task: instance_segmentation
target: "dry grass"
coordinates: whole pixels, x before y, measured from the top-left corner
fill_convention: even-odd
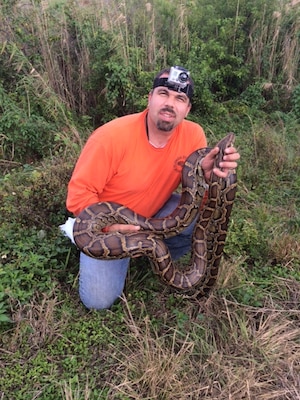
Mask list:
[[[164,314],[156,312],[156,307],[165,308],[168,301],[168,296],[158,293],[157,303],[123,299],[118,309],[101,313],[84,313],[74,306],[74,312],[61,312],[62,304],[55,295],[36,298],[26,306],[20,306],[14,315],[14,329],[2,336],[0,366],[13,370],[20,362],[28,375],[28,366],[43,355],[40,370],[35,367],[35,374],[41,374],[32,378],[36,389],[32,398],[45,400],[45,375],[51,373],[46,380],[54,383],[57,399],[72,400],[114,399],[147,400],[193,400],[199,399],[222,400],[300,400],[300,336],[299,329],[300,315],[299,304],[300,282],[280,278],[278,282],[278,291],[282,297],[275,302],[272,298],[267,299],[263,307],[253,307],[242,305],[213,293],[207,301],[201,304],[201,312],[196,313],[190,302],[179,302]],[[68,357],[79,360],[84,355],[71,376],[72,364],[67,376],[62,364]],[[68,353],[59,355],[62,342]],[[25,373],[24,386],[28,388],[30,384]],[[73,329],[82,331],[79,336],[72,334]],[[102,340],[90,339],[90,334]],[[218,285],[229,284],[229,280]],[[82,353],[85,343],[89,343]],[[230,273],[235,275],[234,267]],[[26,354],[21,354],[26,347]]]
[[[291,16],[295,11],[292,4],[282,3],[278,5],[278,10],[273,12],[272,16],[268,15],[268,5],[266,3],[262,12],[262,17],[253,24],[249,34],[250,45],[249,50],[249,57],[254,64],[256,69],[257,76],[264,76],[268,71],[268,78],[269,82],[273,81],[279,69],[283,71],[285,79],[285,84],[284,91],[289,93],[295,82],[295,74],[299,64],[299,41],[298,37],[299,27],[299,20],[289,26],[288,31],[284,30]],[[265,71],[262,61],[265,57],[268,66]],[[278,49],[281,49],[280,59],[279,59]],[[268,47],[268,54],[264,51]]]
[[[283,232],[281,235],[274,238],[270,241],[270,247],[272,250],[273,256],[276,261],[281,264],[286,268],[293,264],[294,259],[299,259],[300,249],[300,240],[296,236],[291,234],[288,232]],[[278,237],[281,237],[279,242]]]
[[[279,310],[272,307],[260,309],[242,306],[217,297],[211,297],[204,307],[201,315],[192,322],[188,332],[181,332],[173,328],[161,335],[148,317],[138,319],[134,318],[126,301],[127,316],[126,321],[130,335],[122,338],[122,350],[117,352],[112,351],[111,356],[116,360],[115,377],[111,383],[109,399],[114,399],[119,393],[130,399],[230,399],[234,400],[243,399],[267,400],[300,399],[300,357],[299,310]]]
[[[28,342],[32,350],[37,350],[51,342],[60,335],[63,323],[63,321],[57,321],[55,315],[57,307],[59,307],[59,302],[56,296],[50,297],[42,294],[41,298],[34,298],[28,305],[19,305],[19,306],[13,316],[14,328],[11,337],[9,349],[11,351],[16,351],[22,344],[24,340]]]
[[[73,382],[69,382],[65,381],[62,384],[62,388],[61,390],[63,399],[66,400],[88,400],[90,399],[91,391],[89,388],[89,381],[87,376],[86,380],[85,385],[83,390],[82,390],[79,382],[77,380],[77,387],[74,391],[74,386]]]

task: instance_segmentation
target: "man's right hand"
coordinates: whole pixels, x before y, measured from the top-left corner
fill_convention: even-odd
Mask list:
[[[106,233],[111,232],[132,233],[130,232],[138,231],[140,230],[140,226],[136,225],[124,224],[114,224],[110,226],[108,226],[102,229],[102,232]]]

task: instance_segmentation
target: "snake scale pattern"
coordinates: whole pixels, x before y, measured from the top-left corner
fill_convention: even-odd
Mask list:
[[[146,218],[119,204],[110,202],[102,202],[93,204],[84,209],[76,218],[73,229],[74,240],[78,248],[90,257],[101,259],[116,259],[128,257],[132,258],[146,256],[150,259],[154,272],[168,285],[189,295],[207,296],[215,284],[226,238],[229,220],[236,192],[237,182],[235,170],[230,171],[227,178],[219,178],[213,172],[208,187],[208,197],[205,205],[200,207],[207,187],[204,178],[201,166],[201,161],[212,148],[204,148],[194,152],[187,158],[182,171],[182,191],[179,205],[170,215],[164,218]],[[185,267],[180,267],[175,264],[163,239],[176,235],[188,226],[197,216],[197,221],[193,232],[190,262]],[[127,233],[113,232],[102,233],[103,228],[113,224],[133,224],[141,226],[141,231]],[[215,167],[222,160],[225,148],[231,146],[234,140],[234,134],[230,133],[217,144],[220,150],[215,160]]]

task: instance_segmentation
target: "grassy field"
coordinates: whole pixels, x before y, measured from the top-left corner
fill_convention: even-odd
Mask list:
[[[166,293],[161,288],[155,292],[140,290],[132,291],[128,299],[124,298],[111,311],[87,313],[70,294],[62,299],[55,295],[37,298],[27,305],[19,308],[14,317],[14,329],[2,336],[1,360],[2,374],[2,399],[253,399],[299,399],[299,283],[283,278],[278,283],[278,292],[284,292],[284,299],[275,303],[271,298],[261,307],[246,306],[219,295],[213,295],[206,304],[196,306]]]
[[[257,0],[211,1],[154,0],[145,4],[139,1],[1,0],[0,5],[0,269],[0,400],[300,400],[300,151],[299,8],[298,1]],[[110,310],[98,312],[85,309],[78,297],[78,251],[57,229],[69,215],[65,207],[66,188],[82,145],[93,128],[115,117],[142,110],[147,105],[147,94],[156,71],[175,63],[187,66],[192,72],[196,85],[191,118],[203,126],[211,146],[229,131],[236,133],[236,145],[241,155],[238,171],[238,190],[232,214],[218,281],[209,298],[196,301],[173,291],[158,280],[145,257],[132,261],[123,296]]]
[[[71,167],[63,161],[51,160],[40,165],[17,169],[4,176],[1,192],[3,202],[2,211],[5,218],[1,225],[1,285],[2,301],[0,309],[2,320],[0,346],[0,398],[5,400],[60,399],[233,399],[294,400],[300,398],[300,319],[299,160],[299,137],[267,126],[256,126],[256,135],[238,136],[237,145],[243,154],[239,170],[239,189],[233,212],[219,279],[210,297],[206,300],[197,301],[185,298],[161,283],[152,271],[147,258],[136,259],[132,263],[123,298],[108,311],[87,311],[78,299],[78,252],[59,233],[57,227],[65,218],[63,201]]]

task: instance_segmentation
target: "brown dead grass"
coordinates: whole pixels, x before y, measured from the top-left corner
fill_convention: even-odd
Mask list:
[[[149,318],[134,319],[128,304],[124,299],[127,312],[127,324],[131,335],[122,339],[122,350],[111,354],[115,359],[117,366],[114,379],[108,384],[111,386],[109,400],[120,394],[130,399],[200,399],[231,400],[248,399],[263,400],[300,399],[300,332],[299,328],[300,308],[293,310],[276,309],[272,303],[267,307],[259,309],[240,305],[222,298],[212,296],[205,305],[202,313],[191,323],[189,332],[180,332],[172,327],[162,337]]]
[[[38,297],[33,298],[30,303],[16,307],[16,311],[13,315],[13,328],[8,347],[11,352],[15,351],[22,346],[22,342],[26,341],[29,345],[33,352],[36,350],[40,349],[48,343],[50,343],[62,334],[61,331],[64,320],[57,320],[56,311],[59,306],[59,302],[56,296],[50,296],[45,294]]]
[[[32,360],[44,351],[45,358],[51,360],[54,375],[49,380],[57,380],[57,397],[67,400],[121,399],[140,400],[194,400],[198,399],[223,400],[300,400],[300,313],[299,304],[300,282],[286,279],[278,279],[278,289],[282,296],[275,301],[270,297],[262,307],[252,307],[240,304],[213,293],[207,301],[201,303],[201,311],[196,312],[189,301],[172,306],[177,313],[156,314],[154,303],[122,299],[121,308],[113,312],[71,315],[61,311],[62,304],[55,295],[38,297],[26,306],[20,306],[14,315],[14,328],[2,340],[1,350],[4,361],[3,368],[13,368],[14,363],[19,362],[13,354],[18,354],[25,366],[27,356]],[[81,373],[75,373],[74,378],[55,375],[55,371],[61,371],[62,358],[52,354],[56,344],[64,338],[64,333],[80,321],[85,332],[93,332],[96,317],[100,322],[99,326],[110,336],[110,340],[100,343],[91,339],[88,349],[92,362],[86,362],[86,367],[80,367]],[[122,312],[122,326],[108,326],[105,321],[116,313]],[[76,357],[76,346],[81,347],[80,338],[71,343]],[[43,400],[43,385],[34,398]],[[167,303],[167,295],[162,295],[157,304]],[[21,348],[26,348],[29,354],[20,356]],[[95,397],[95,386],[101,395]],[[81,340],[89,340],[83,334]]]

